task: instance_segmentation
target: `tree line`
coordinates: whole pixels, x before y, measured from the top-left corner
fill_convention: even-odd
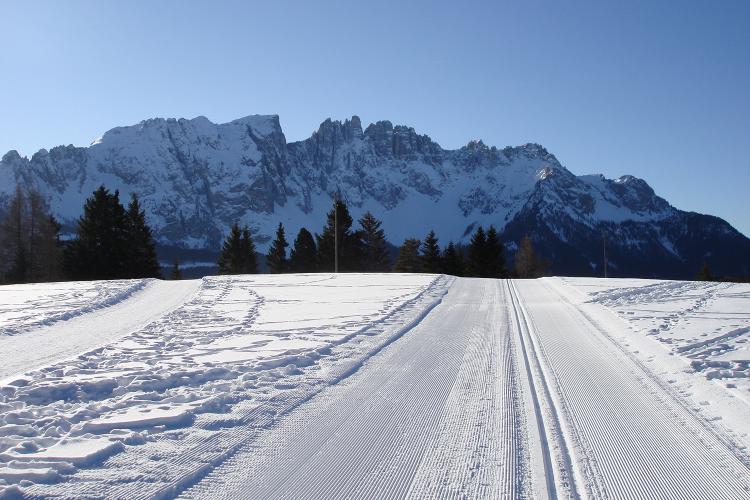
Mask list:
[[[442,273],[460,276],[495,278],[516,277],[531,278],[541,276],[549,264],[537,256],[530,236],[523,239],[515,256],[513,269],[507,268],[503,244],[496,229],[492,225],[486,230],[481,226],[476,228],[469,243],[466,247],[450,242],[441,249],[436,233],[432,229],[423,240],[408,237],[399,248],[395,263],[391,263],[388,244],[381,221],[368,211],[358,221],[357,229],[344,201],[336,200],[327,215],[325,226],[320,234],[313,235],[306,227],[301,228],[290,246],[284,227],[280,222],[266,256],[266,262],[270,273],[286,273],[333,272],[335,263],[335,246],[338,241],[338,259],[340,272],[407,272]],[[242,228],[234,224],[222,247],[218,262],[219,274],[258,273],[257,254],[247,227]]]
[[[119,191],[111,192],[101,185],[86,201],[73,238],[67,241],[60,239],[61,227],[38,192],[17,188],[0,223],[0,283],[17,283],[69,280],[162,278],[152,231],[145,220],[145,213],[137,196],[133,193],[126,207],[120,200]],[[280,223],[264,258],[270,273],[333,272],[337,245],[340,272],[419,272],[495,278],[510,277],[536,277],[542,275],[548,264],[536,256],[531,239],[527,236],[520,244],[513,269],[508,269],[503,245],[495,228],[476,227],[468,245],[449,243],[441,248],[436,232],[430,231],[423,239],[407,238],[400,247],[394,263],[381,221],[368,211],[359,219],[356,227],[346,204],[338,199],[328,213],[322,231],[317,235],[302,227],[291,243],[287,240],[284,226]],[[259,272],[259,258],[250,230],[235,223],[231,227],[219,253],[217,264],[219,274],[243,274]],[[169,278],[181,279],[179,263],[175,262]]]
[[[8,205],[8,210],[0,223],[0,281],[7,283],[19,283],[70,280],[161,278],[161,270],[157,257],[152,231],[146,222],[144,211],[137,196],[133,194],[126,208],[120,201],[118,191],[111,192],[101,185],[85,203],[82,215],[77,222],[76,234],[73,239],[63,242],[60,237],[61,226],[50,213],[48,207],[39,193],[17,188]]]

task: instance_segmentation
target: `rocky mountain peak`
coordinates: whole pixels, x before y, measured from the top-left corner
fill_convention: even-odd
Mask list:
[[[249,225],[260,251],[264,251],[280,221],[292,236],[303,226],[315,232],[323,221],[335,192],[348,201],[355,219],[368,210],[380,218],[390,239],[394,244],[434,228],[443,241],[465,242],[473,227],[494,225],[512,242],[532,231],[542,241],[558,242],[546,249],[548,258],[577,262],[577,273],[596,260],[590,254],[602,232],[623,245],[655,245],[666,250],[665,259],[685,258],[688,240],[706,232],[709,224],[694,214],[689,217],[658,196],[645,181],[626,175],[612,181],[601,176],[575,176],[541,145],[533,143],[500,149],[475,139],[460,149],[448,150],[410,127],[379,120],[363,129],[358,116],[342,121],[326,119],[309,139],[287,143],[277,115],[252,115],[219,125],[202,116],[191,119],[150,118],[135,125],[111,129],[89,147],[59,146],[23,159],[15,150],[5,154],[0,162],[0,205],[7,201],[18,184],[40,191],[67,232],[73,229],[86,199],[100,185],[119,190],[124,200],[132,193],[138,193],[161,246],[216,249],[232,222]],[[710,220],[712,233],[742,238],[720,219]]]

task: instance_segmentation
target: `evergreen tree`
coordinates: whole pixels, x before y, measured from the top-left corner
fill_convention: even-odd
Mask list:
[[[175,259],[173,263],[172,269],[170,275],[170,280],[182,280],[182,272],[180,268],[180,264],[179,259]]]
[[[715,281],[715,278],[710,270],[707,262],[704,262],[701,267],[696,277],[697,281]]]
[[[357,233],[360,243],[362,251],[362,255],[361,270],[365,272],[385,272],[389,271],[391,267],[387,243],[383,229],[381,229],[382,222],[375,218],[368,210],[359,221],[360,229]]]
[[[442,266],[440,250],[434,230],[431,230],[426,237],[421,246],[421,254],[422,268],[424,272],[436,274],[442,272]]]
[[[474,277],[479,277],[483,276],[487,265],[486,258],[487,252],[486,248],[487,244],[487,240],[486,235],[481,225],[476,230],[471,239],[468,250],[467,275]]]
[[[492,224],[486,233],[485,252],[485,257],[484,272],[481,276],[492,278],[502,278],[506,276],[507,272],[505,264],[504,249],[496,230]]]
[[[449,275],[458,276],[463,276],[464,272],[464,265],[462,255],[459,249],[451,241],[444,250],[441,257],[441,266],[442,264],[441,272]]]
[[[285,237],[285,232],[282,223],[279,223],[276,234],[276,238],[272,243],[267,254],[266,259],[271,273],[283,273],[288,271],[289,264],[286,255],[286,249],[289,245]]]
[[[249,229],[245,226],[244,228],[240,229],[239,225],[235,222],[230,229],[230,233],[225,240],[218,259],[219,274],[253,274],[257,273],[257,259],[255,253],[255,247],[251,237]]]
[[[303,227],[299,231],[292,248],[289,261],[290,267],[293,272],[304,273],[315,272],[317,269],[317,250],[315,241],[312,235],[307,229]]]
[[[127,273],[129,278],[161,278],[161,267],[158,261],[152,232],[145,219],[145,211],[141,207],[137,195],[133,192],[126,214],[125,223],[127,243]]]
[[[421,243],[419,239],[414,238],[410,238],[405,240],[403,244],[400,248],[398,256],[393,270],[396,272],[412,273],[421,272],[422,268],[422,264],[419,253]]]
[[[514,267],[515,273],[518,278],[537,278],[542,276],[548,266],[548,263],[540,259],[536,254],[531,237],[527,235],[522,240],[520,244],[514,260]]]
[[[242,251],[241,255],[242,257],[242,265],[240,273],[245,274],[257,274],[258,272],[256,249],[249,229],[246,225],[242,231],[242,246],[241,244]]]
[[[339,271],[345,272],[359,270],[361,259],[361,250],[358,237],[351,230],[353,220],[344,201],[337,200],[327,216],[327,222],[322,234],[317,237],[317,247],[318,267],[320,271],[332,272],[335,268],[335,237],[336,217],[338,221],[338,251]]]
[[[125,208],[119,203],[119,192],[110,193],[104,186],[100,186],[85,203],[84,212],[78,223],[77,237],[69,243],[65,253],[66,267],[71,278],[84,280],[97,279],[120,279],[130,277],[128,268],[130,253]]]

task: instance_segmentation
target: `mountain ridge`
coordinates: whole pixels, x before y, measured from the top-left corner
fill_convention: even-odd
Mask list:
[[[364,127],[357,115],[342,121],[328,118],[305,140],[287,142],[278,115],[251,115],[218,125],[201,116],[192,119],[154,118],[109,130],[87,147],[59,146],[23,158],[13,149],[0,159],[0,205],[7,201],[17,183],[42,192],[67,232],[72,230],[85,199],[101,184],[120,191],[124,198],[135,191],[141,198],[160,245],[197,249],[216,249],[233,221],[250,225],[260,250],[264,251],[278,222],[283,222],[291,235],[303,226],[318,231],[335,194],[346,200],[356,218],[368,209],[381,219],[392,243],[435,229],[443,242],[465,242],[475,226],[493,224],[503,233],[510,252],[526,231],[532,235],[543,254],[552,261],[554,273],[601,274],[601,251],[594,241],[608,237],[612,243],[610,270],[628,275],[658,275],[665,268],[664,277],[684,277],[697,271],[697,260],[706,260],[726,274],[747,274],[747,265],[728,251],[733,245],[740,255],[750,255],[750,241],[723,220],[676,209],[653,191],[646,181],[629,175],[610,180],[601,175],[574,175],[539,143],[499,149],[476,139],[457,149],[443,149],[438,143],[413,128],[381,120]]]

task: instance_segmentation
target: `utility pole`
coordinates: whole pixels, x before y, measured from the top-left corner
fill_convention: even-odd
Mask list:
[[[339,268],[338,251],[338,189],[334,196],[334,272],[338,273]]]
[[[607,278],[607,265],[606,244],[606,235],[603,231],[603,252],[604,272],[604,278]]]

